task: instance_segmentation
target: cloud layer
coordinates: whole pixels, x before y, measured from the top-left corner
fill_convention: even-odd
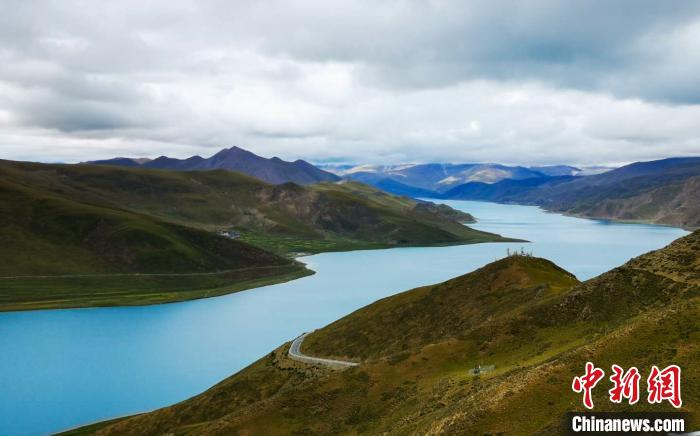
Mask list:
[[[382,162],[431,161],[497,161],[507,163],[614,163],[700,153],[700,3],[694,1],[666,3],[655,1],[436,1],[195,1],[45,2],[0,0],[0,158],[52,161],[76,161],[120,155],[141,156],[208,154],[235,143],[264,155],[324,161]]]

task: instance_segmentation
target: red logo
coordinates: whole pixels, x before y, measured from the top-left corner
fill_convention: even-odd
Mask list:
[[[583,403],[586,408],[591,409],[593,408],[593,403],[591,393],[592,390],[604,376],[604,371],[599,368],[595,368],[594,364],[587,361],[585,375],[573,378],[572,387],[573,391],[579,393],[583,392]]]
[[[619,366],[613,363],[612,368],[614,373],[610,378],[614,385],[613,389],[609,389],[610,401],[614,403],[621,403],[623,398],[627,398],[630,405],[637,403],[639,399],[639,383],[640,375],[638,370],[636,367],[632,367],[626,372]]]
[[[681,369],[676,365],[671,365],[660,371],[657,366],[653,366],[647,381],[649,395],[648,396],[648,401],[650,404],[657,403],[667,400],[676,408],[681,407],[682,403],[680,388]]]
[[[676,365],[671,365],[661,370],[657,366],[653,366],[647,379],[648,403],[652,404],[661,403],[667,401],[676,408],[680,408],[682,404],[681,393],[681,368]],[[626,398],[629,405],[636,404],[640,398],[639,382],[641,378],[639,370],[634,366],[625,371],[620,365],[612,364],[613,373],[609,378],[614,387],[608,390],[610,401],[619,404]],[[583,405],[589,409],[593,409],[592,391],[604,377],[605,373],[601,368],[597,368],[592,362],[587,362],[585,366],[585,374],[573,378],[572,390],[577,393],[583,393]]]

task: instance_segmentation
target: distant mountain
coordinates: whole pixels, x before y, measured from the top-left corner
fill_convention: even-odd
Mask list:
[[[604,166],[588,166],[576,167],[565,165],[554,165],[552,166],[537,166],[529,167],[529,169],[539,172],[545,175],[554,177],[559,176],[584,176],[588,175],[601,174],[615,169],[614,167]]]
[[[193,156],[186,159],[182,159],[170,158],[165,156],[161,156],[143,164],[144,168],[172,170],[196,170],[198,166],[204,163],[205,159],[200,156]]]
[[[579,175],[582,171],[582,169],[570,166],[564,165],[556,165],[552,166],[541,166],[529,167],[530,170],[536,171],[547,176],[570,176]]]
[[[543,173],[523,167],[513,167],[497,164],[452,164],[431,163],[427,164],[407,164],[382,166],[374,165],[362,165],[351,167],[343,166],[327,167],[342,177],[367,183],[377,186],[380,181],[389,186],[387,179],[402,185],[401,189],[416,188],[432,193],[445,191],[454,186],[471,181],[477,181],[491,183],[506,179],[521,179],[535,177],[544,177]]]
[[[134,158],[118,157],[110,159],[103,160],[91,161],[90,164],[103,165],[109,165],[131,167],[138,167],[152,160],[144,158]]]
[[[326,181],[335,181],[340,180],[339,176],[320,169],[305,161],[301,160],[290,162],[274,157],[269,159],[261,157],[249,151],[235,146],[222,150],[207,159],[196,155],[186,159],[179,159],[163,156],[143,162],[138,159],[123,158],[86,162],[91,164],[124,166],[187,171],[221,169],[239,172],[273,184],[291,182],[303,185]]]
[[[331,164],[325,163],[327,164],[317,164],[316,166],[321,169],[332,173],[338,175],[342,175],[346,171],[350,170],[359,166],[355,164]]]
[[[457,186],[442,194],[442,198],[449,199],[487,201],[506,203],[517,203],[522,202],[526,194],[534,190],[545,186],[549,187],[574,180],[574,176],[557,176],[555,177],[542,177],[517,180],[507,179],[491,184],[476,182],[467,183]]]
[[[518,166],[509,166],[497,164],[426,164],[420,165],[398,167],[388,172],[393,178],[405,184],[439,192],[443,192],[454,186],[471,181],[489,183],[494,183],[504,179],[523,179],[543,176],[542,173]]]
[[[365,182],[382,190],[389,193],[416,198],[439,198],[441,195],[437,192],[426,189],[419,188],[404,184],[391,178],[385,178],[370,182]]]
[[[126,434],[339,434],[552,435],[565,434],[563,416],[570,411],[585,411],[580,396],[571,391],[571,379],[582,374],[588,360],[608,372],[614,363],[626,369],[636,365],[645,378],[653,365],[663,368],[674,363],[683,369],[683,411],[697,414],[699,407],[700,350],[700,230],[660,250],[646,254],[586,282],[579,282],[573,275],[547,260],[528,256],[510,256],[454,279],[386,297],[307,335],[300,351],[309,356],[357,362],[358,366],[337,371],[288,358],[289,342],[199,395],[169,407],[84,428],[71,434],[121,435]],[[635,405],[610,402],[607,379],[592,393],[595,406],[613,412],[676,412],[669,403],[650,405],[644,400]]]
[[[655,161],[634,163],[605,173],[582,177],[559,177],[518,181],[504,181],[488,186],[471,183],[456,187],[446,192],[444,197],[452,199],[481,200],[538,205],[548,210],[594,218],[660,223],[688,228],[700,228],[700,157],[674,158]]]
[[[615,169],[617,167],[603,166],[583,166],[585,167],[580,167],[580,171],[573,175],[582,176],[601,174]]]
[[[541,166],[532,167],[512,166],[490,163],[474,163],[452,164],[430,163],[426,164],[377,165],[325,165],[325,169],[345,178],[360,181],[399,195],[440,197],[442,193],[462,184],[474,182],[488,184],[497,183],[503,180],[521,180],[535,178],[543,178],[565,176],[577,176],[602,172],[610,169],[605,167],[587,167],[581,168],[565,165]]]

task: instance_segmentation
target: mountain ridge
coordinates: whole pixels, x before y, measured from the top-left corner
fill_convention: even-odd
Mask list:
[[[267,159],[236,146],[220,150],[207,159],[197,155],[184,159],[171,158],[166,156],[160,156],[152,160],[141,162],[137,159],[129,158],[118,158],[86,162],[87,164],[104,165],[114,165],[155,169],[187,171],[222,169],[240,172],[273,184],[292,182],[304,185],[325,181],[339,181],[340,177],[320,169],[305,161],[298,159],[293,162],[285,161],[277,157]]]

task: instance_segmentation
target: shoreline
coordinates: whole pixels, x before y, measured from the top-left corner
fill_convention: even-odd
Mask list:
[[[177,303],[227,295],[248,290],[287,282],[312,275],[316,272],[303,266],[302,268],[273,276],[248,279],[212,288],[205,288],[185,291],[169,290],[154,292],[135,293],[127,295],[118,295],[107,293],[100,295],[92,295],[81,298],[19,302],[8,302],[0,304],[0,314],[5,313],[51,310],[86,309],[92,309],[114,307],[127,307],[150,306]]]

